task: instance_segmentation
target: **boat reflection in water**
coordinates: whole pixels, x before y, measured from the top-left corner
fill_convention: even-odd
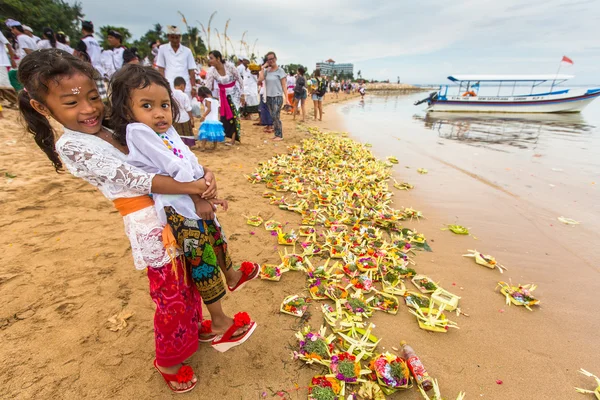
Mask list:
[[[541,135],[550,136],[549,139],[553,138],[568,141],[580,141],[591,134],[595,126],[588,124],[580,113],[558,114],[504,114],[492,113],[488,114],[480,113],[427,113],[423,115],[414,115],[413,119],[423,121],[425,128],[436,131],[441,138],[488,146],[499,145],[505,145],[523,149],[535,147]]]

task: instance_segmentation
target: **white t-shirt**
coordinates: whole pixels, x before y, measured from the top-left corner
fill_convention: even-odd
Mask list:
[[[18,48],[16,49],[16,53],[19,58],[19,63],[27,54],[24,49],[29,49],[33,51],[37,50],[37,46],[34,40],[28,36],[24,34],[17,35],[17,40]]]
[[[205,99],[203,103],[206,109],[206,107],[207,102],[211,104],[211,108],[210,113],[206,116],[205,121],[218,121],[220,120],[219,111],[219,107],[220,103],[218,99],[214,98],[205,98]]]
[[[102,51],[102,64],[107,78],[110,78],[117,71],[122,67],[124,61],[123,58],[123,54],[126,47],[119,47],[111,49]]]
[[[192,52],[188,47],[182,45],[181,44],[176,53],[169,42],[160,46],[155,62],[158,67],[165,69],[165,76],[174,90],[174,79],[181,76],[186,82],[185,93],[189,94],[192,88],[189,75],[189,70],[196,70],[196,64]]]
[[[100,75],[104,77],[105,73],[104,69],[102,65],[102,50],[96,39],[91,35],[82,38],[82,40],[86,45],[86,51],[89,57],[94,68],[98,71]]]
[[[190,99],[188,95],[182,91],[178,89],[173,89],[173,96],[177,104],[179,111],[179,117],[176,123],[184,123],[189,121],[190,119],[188,112],[192,110],[191,103]]]
[[[296,84],[296,80],[295,76],[289,76],[288,74],[287,81],[287,93],[289,94],[294,93],[294,89]]]
[[[9,42],[4,35],[0,31],[0,67],[4,67],[9,66],[11,65],[10,60],[10,59],[6,46],[10,46]]]
[[[44,49],[48,49],[52,48],[52,46],[49,40],[45,39],[42,39],[44,40],[40,40],[37,44],[37,47],[39,50]],[[70,47],[66,45],[59,42],[56,42],[56,48],[67,52],[72,55],[74,50]]]

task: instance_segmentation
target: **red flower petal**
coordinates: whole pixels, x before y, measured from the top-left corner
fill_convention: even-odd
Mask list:
[[[190,366],[184,365],[178,371],[176,375],[176,379],[178,383],[183,383],[191,381],[193,377],[193,370]]]
[[[247,276],[251,274],[254,269],[254,264],[250,262],[246,261],[241,264],[240,270],[243,274]]]
[[[234,325],[238,327],[242,327],[246,325],[250,324],[251,320],[249,315],[245,312],[240,312],[234,315]]]
[[[200,333],[204,334],[205,333],[211,333],[212,331],[212,321],[210,320],[203,320],[200,327]]]
[[[499,385],[503,384],[503,381],[499,379],[498,380],[497,378],[496,383]]]

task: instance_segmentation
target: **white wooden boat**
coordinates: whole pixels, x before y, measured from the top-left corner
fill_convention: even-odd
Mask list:
[[[589,89],[585,88],[563,89],[554,87],[574,77],[569,75],[455,75],[447,78],[458,85],[451,86],[447,85],[441,87],[439,91],[433,93],[427,98],[414,104],[428,103],[427,112],[489,112],[512,113],[562,113],[579,112],[592,101],[600,95],[600,88]],[[551,82],[550,89],[543,89],[543,84]],[[530,93],[514,94],[518,91]]]

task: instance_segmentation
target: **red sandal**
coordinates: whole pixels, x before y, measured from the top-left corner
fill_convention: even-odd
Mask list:
[[[212,347],[219,352],[225,352],[230,349],[243,343],[248,340],[255,330],[257,326],[256,322],[252,321],[246,312],[242,312],[235,314],[233,323],[223,335],[220,335],[215,338],[212,343]],[[234,333],[240,328],[245,326],[249,328],[243,333],[234,337]]]
[[[242,274],[241,278],[235,286],[228,286],[229,292],[234,292],[240,289],[248,282],[258,277],[259,276],[260,266],[259,264],[246,261],[241,264],[240,270]]]
[[[215,339],[217,335],[212,331],[212,321],[207,319],[208,320],[203,320],[200,327],[199,332],[199,342],[204,343],[210,343]],[[204,338],[200,337],[200,335],[205,335],[205,337]]]
[[[154,367],[161,375],[170,389],[175,393],[185,393],[191,391],[197,385],[197,381],[192,384],[191,386],[186,389],[178,389],[171,384],[171,382],[175,382],[182,383],[189,382],[193,379],[194,375],[193,369],[187,365],[182,365],[179,369],[176,374],[171,374],[163,373],[158,367],[156,359],[154,361]]]

